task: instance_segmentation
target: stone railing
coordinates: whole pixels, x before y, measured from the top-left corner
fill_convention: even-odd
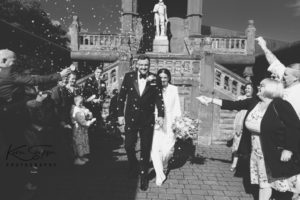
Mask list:
[[[235,99],[239,96],[242,95],[242,88],[247,82],[247,80],[243,78],[229,70],[222,66],[216,63],[215,64],[215,77],[214,88],[219,91],[232,97]]]
[[[222,53],[237,53],[246,54],[247,52],[247,38],[227,38],[215,37],[217,38],[212,38],[212,48],[215,52]]]
[[[80,32],[79,35],[79,50],[101,50],[114,51],[118,51],[125,47],[134,48],[136,41],[136,39],[134,35],[125,35],[109,34],[89,33]]]
[[[212,36],[208,37],[202,36],[190,36],[189,38],[185,38],[185,43],[188,50],[190,54],[195,51],[201,51],[202,48],[206,45],[210,45],[211,47],[212,52],[220,54],[247,54],[247,37],[224,37]]]

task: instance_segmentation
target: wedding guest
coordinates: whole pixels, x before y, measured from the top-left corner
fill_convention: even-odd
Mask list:
[[[238,156],[237,152],[240,142],[241,137],[243,130],[243,124],[245,116],[247,112],[247,110],[240,110],[236,115],[234,121],[234,134],[232,148],[233,157],[233,161],[231,166],[230,171],[235,171],[237,164],[238,160]],[[238,100],[243,100],[247,98],[251,98],[253,95],[253,86],[251,83],[247,83],[245,86],[245,95],[240,96],[239,95]]]
[[[22,137],[13,137],[14,133],[19,133],[23,131],[23,129],[27,122],[25,120],[29,118],[26,116],[25,105],[28,100],[26,93],[24,88],[28,88],[30,86],[34,86],[47,83],[56,82],[66,76],[71,72],[71,68],[67,68],[58,73],[50,74],[52,75],[42,76],[18,73],[16,69],[20,67],[20,64],[15,53],[13,51],[6,49],[2,49],[0,52],[0,121],[2,122],[0,128],[2,133],[6,133],[6,137],[10,138],[16,143],[17,139]],[[15,121],[19,121],[19,126],[15,127],[11,126]],[[8,142],[12,144],[12,141]]]
[[[102,69],[99,67],[97,67],[94,72],[94,76],[93,76],[89,78],[88,79],[84,85],[83,90],[83,95],[85,99],[85,104],[88,109],[93,113],[93,116],[97,119],[96,130],[94,131],[103,131],[102,126],[103,128],[102,117],[102,105],[106,97],[106,84],[104,80],[102,80]]]
[[[4,165],[5,158],[3,158],[10,144],[16,146],[25,144],[24,132],[29,118],[26,109],[26,103],[28,99],[24,89],[28,86],[32,86],[50,83],[54,83],[66,76],[72,71],[69,67],[60,72],[44,76],[25,74],[18,72],[22,65],[14,52],[7,49],[1,49],[0,52],[0,123],[0,156],[1,154],[0,165]],[[12,188],[16,189],[16,183],[20,183],[23,172],[18,173],[19,171],[23,171],[23,169],[17,169],[19,170],[5,168],[3,172],[2,180],[5,180],[5,187],[2,187],[2,181],[0,183],[4,193],[12,190]],[[1,196],[8,196],[4,194]]]
[[[268,71],[272,72],[274,76],[279,78],[279,79],[283,81],[285,87],[283,99],[284,99],[290,103],[291,103],[297,114],[300,120],[300,92],[299,94],[300,88],[300,63],[295,63],[285,67],[277,58],[267,47],[266,41],[261,37],[257,38],[258,43],[264,52],[267,60],[270,65],[268,68]]]
[[[77,165],[83,165],[87,162],[90,160],[85,156],[90,153],[89,141],[88,136],[88,130],[89,126],[93,124],[96,120],[96,118],[92,118],[92,114],[87,108],[83,106],[83,97],[81,96],[76,96],[74,99],[75,106],[73,106],[71,113],[71,117],[74,124],[73,129],[73,146],[75,155],[75,159],[74,164]]]
[[[70,114],[72,106],[74,101],[74,97],[79,94],[80,94],[80,90],[76,83],[77,74],[73,72],[68,76],[67,80],[67,84],[64,86],[59,86],[58,88],[60,91],[55,94],[52,95],[52,97],[56,103],[58,114],[60,118],[60,122],[62,127],[64,128],[71,129],[71,121]]]
[[[168,162],[172,155],[174,151],[174,147],[176,139],[174,133],[172,129],[172,125],[174,122],[176,117],[181,117],[181,110],[178,89],[177,87],[171,84],[171,72],[167,69],[163,68],[157,71],[157,79],[161,82],[162,88],[163,99],[165,111],[165,115],[163,125],[162,127],[158,126],[155,128],[153,138],[151,154],[151,157],[156,174],[156,185],[161,186],[166,179],[166,175],[163,170],[167,168]]]
[[[116,136],[114,137],[120,138],[121,136],[121,134],[118,128],[118,109],[117,111],[118,103],[118,89],[114,89],[112,92],[112,96],[113,95],[110,101],[109,109],[109,113],[108,122],[110,126],[109,130],[111,135]]]
[[[244,123],[243,132],[239,148],[238,153],[245,154],[251,152],[250,165],[251,184],[259,184],[259,200],[269,200],[272,193],[272,188],[282,192],[289,191],[300,194],[300,177],[299,156],[299,150],[298,146],[300,127],[299,119],[291,104],[281,98],[283,95],[283,85],[278,81],[270,79],[263,79],[260,84],[258,94],[258,99],[254,98],[238,101],[223,100],[202,96],[198,98],[201,102],[207,105],[212,102],[217,105],[220,105],[222,109],[237,110],[248,109]]]
[[[63,152],[59,154],[62,163],[67,165],[71,165],[73,158],[74,155],[72,149],[72,122],[70,114],[72,106],[74,101],[74,97],[79,94],[80,94],[80,90],[76,84],[76,73],[72,72],[68,77],[67,80],[67,84],[64,86],[58,86],[56,89],[56,93],[55,91],[52,95],[52,99],[54,100],[55,104],[55,108],[58,118],[60,126],[59,129],[60,135],[59,144],[60,152]]]
[[[26,103],[26,106],[28,110],[30,118],[30,123],[27,128],[25,132],[25,136],[28,146],[40,146],[34,149],[35,153],[42,154],[46,150],[50,150],[55,152],[57,151],[55,143],[56,139],[55,135],[57,131],[55,130],[58,125],[57,117],[54,108],[54,103],[50,96],[51,96],[51,91],[39,91],[35,99],[31,100]],[[38,182],[41,177],[41,173],[38,166],[36,166],[31,169],[30,183],[29,181],[26,186],[29,189],[36,189]],[[51,155],[47,160],[49,162],[53,161],[53,163],[56,162],[55,155]],[[44,147],[38,145],[48,145]]]

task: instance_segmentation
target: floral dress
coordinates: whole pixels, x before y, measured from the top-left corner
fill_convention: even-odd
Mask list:
[[[268,179],[264,157],[262,150],[260,138],[260,133],[261,121],[265,113],[266,109],[263,110],[259,109],[259,102],[254,109],[250,112],[245,121],[245,125],[247,129],[252,133],[251,137],[252,149],[250,161],[250,172],[251,184],[258,184],[262,188],[266,188],[271,187],[281,192],[294,191],[296,187],[296,182],[300,179],[300,175],[296,175],[287,179],[279,180],[269,183]]]
[[[234,133],[233,138],[232,153],[236,154],[235,153],[237,152],[240,142],[243,130],[243,124],[245,116],[246,116],[247,110],[242,110],[238,112],[237,113],[234,120]],[[246,96],[240,96],[239,95],[238,100],[243,100],[247,98]]]
[[[87,124],[88,120],[92,118],[92,115],[90,111],[84,107],[73,106],[72,113],[71,117],[74,125],[73,130],[73,146],[74,152],[76,157],[81,157],[85,155],[90,153],[89,141],[88,134],[88,126]]]

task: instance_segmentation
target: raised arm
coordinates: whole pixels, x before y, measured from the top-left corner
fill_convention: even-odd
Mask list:
[[[256,39],[259,45],[264,52],[267,60],[270,66],[268,67],[268,71],[269,71],[275,75],[278,79],[282,79],[284,72],[286,67],[282,64],[274,54],[268,49],[266,41],[261,37],[259,37]]]
[[[71,73],[71,68],[69,67],[61,71],[61,72],[43,76],[37,75],[20,75],[16,73],[12,76],[14,76],[14,80],[13,78],[15,84],[26,85],[35,85],[57,82],[63,79],[61,78],[67,76]]]

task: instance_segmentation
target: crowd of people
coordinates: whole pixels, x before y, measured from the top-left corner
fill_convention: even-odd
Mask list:
[[[103,102],[107,100],[106,84],[102,79],[102,68],[96,68],[93,76],[87,79],[84,85],[80,86],[76,84],[77,78],[76,71],[69,67],[60,72],[45,76],[17,73],[16,68],[20,67],[15,52],[6,49],[0,50],[0,122],[0,140],[1,166],[26,161],[33,161],[37,164],[19,173],[27,177],[26,189],[35,190],[37,187],[38,177],[40,177],[39,162],[38,157],[40,158],[51,151],[54,155],[48,157],[46,162],[63,166],[74,165],[80,166],[89,161],[88,154],[90,153],[89,132],[98,133],[103,135],[106,133],[103,127],[102,110]],[[0,172],[6,177],[0,182],[10,189],[15,188],[14,181],[20,182],[21,178],[15,173],[15,169],[6,168]],[[19,149],[22,147],[23,152],[21,156],[12,153],[10,157],[5,157],[7,153],[10,149]],[[39,86],[52,82],[55,87],[46,89]],[[111,119],[117,120],[116,114],[111,114]]]
[[[277,191],[284,192],[289,191],[294,193],[293,199],[299,199],[300,189],[300,123],[299,118],[300,98],[299,94],[300,80],[300,64],[295,64],[285,67],[267,47],[266,41],[261,36],[256,40],[264,52],[270,65],[268,69],[271,73],[271,78],[265,78],[260,83],[257,94],[250,95],[244,100],[231,101],[223,99],[219,99],[202,96],[199,97],[200,102],[206,105],[210,103],[221,106],[221,109],[236,110],[240,111],[245,110],[243,116],[238,116],[238,124],[243,126],[237,128],[235,134],[241,135],[239,144],[235,148],[235,156],[246,160],[246,176],[250,175],[247,180],[251,184],[259,186],[259,200],[269,200],[272,195],[272,189]],[[236,167],[236,159],[233,160],[232,169]]]
[[[144,191],[148,189],[149,175],[149,162],[152,161],[156,176],[156,185],[160,186],[167,180],[168,163],[174,152],[174,147],[176,140],[172,127],[175,119],[182,116],[180,105],[178,88],[172,84],[170,70],[163,68],[158,70],[156,74],[150,73],[150,58],[144,55],[138,57],[135,69],[125,74],[120,90],[116,89],[112,91],[109,110],[110,114],[106,123],[109,127],[105,126],[102,116],[103,103],[108,97],[106,84],[102,79],[102,68],[96,68],[93,75],[85,81],[84,86],[76,85],[77,74],[69,67],[58,73],[45,76],[37,76],[20,74],[15,72],[17,58],[15,53],[9,50],[0,50],[0,99],[1,103],[0,118],[0,152],[2,157],[11,144],[18,147],[18,145],[37,146],[36,151],[42,154],[47,148],[43,144],[54,144],[56,151],[63,152],[55,162],[67,162],[77,166],[85,165],[89,160],[90,146],[89,133],[103,133],[109,131],[118,135],[122,126],[124,128],[125,148],[128,160],[128,172],[129,178],[136,178],[140,175],[140,188]],[[300,198],[300,134],[300,103],[299,99],[300,75],[300,63],[285,67],[268,48],[263,38],[257,38],[258,43],[264,52],[270,65],[268,69],[272,74],[271,78],[266,78],[261,81],[257,91],[252,83],[246,84],[244,96],[239,97],[237,101],[232,101],[202,96],[198,98],[205,105],[211,103],[221,106],[221,109],[238,110],[234,123],[233,162],[230,171],[238,171],[240,166],[244,166],[245,178],[246,182],[259,186],[259,200],[270,200],[272,193],[272,188],[282,192],[289,191],[294,193],[294,199]],[[48,90],[40,90],[39,85],[52,82],[58,85]],[[138,138],[140,138],[140,162],[137,158],[135,150]],[[27,184],[28,189],[34,190],[37,186],[29,176]],[[34,165],[32,171],[38,172],[38,167]],[[5,176],[12,176],[11,172]]]

